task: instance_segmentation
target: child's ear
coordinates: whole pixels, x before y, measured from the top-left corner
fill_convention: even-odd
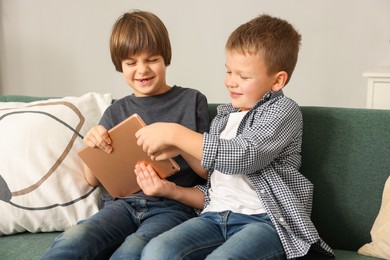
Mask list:
[[[283,71],[279,71],[281,72],[276,73],[274,77],[274,81],[271,90],[274,92],[280,91],[285,85],[287,81],[288,77],[288,76],[287,72]]]

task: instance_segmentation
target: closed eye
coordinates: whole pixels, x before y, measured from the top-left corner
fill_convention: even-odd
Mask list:
[[[252,78],[241,74],[239,75],[241,79],[246,80]]]
[[[121,63],[127,65],[128,66],[132,66],[136,64],[136,62],[137,61],[128,59],[126,60],[125,60]]]
[[[158,62],[160,58],[158,57],[150,57],[147,61],[151,63],[153,63]]]

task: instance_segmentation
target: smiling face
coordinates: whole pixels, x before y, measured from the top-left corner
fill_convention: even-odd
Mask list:
[[[161,94],[169,90],[170,88],[166,83],[166,66],[163,57],[160,55],[153,55],[145,53],[140,53],[142,54],[132,56],[122,61],[122,65],[123,77],[127,84],[133,88],[134,94],[136,97],[151,96]]]
[[[227,70],[224,82],[226,87],[229,92],[231,98],[231,102],[234,107],[243,110],[250,110],[259,100],[263,98],[265,94],[271,91],[277,91],[281,89],[284,84],[280,88],[278,79],[279,73],[272,75],[268,75],[266,66],[262,55],[258,54],[254,55],[241,53],[236,51],[228,51],[226,53],[226,70]]]

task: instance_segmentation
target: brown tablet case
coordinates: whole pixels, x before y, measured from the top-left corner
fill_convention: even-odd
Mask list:
[[[134,172],[135,165],[139,162],[144,162],[147,164],[151,164],[154,169],[161,178],[165,178],[175,173],[180,170],[179,165],[172,159],[160,161],[154,161],[143,151],[141,147],[137,145],[137,139],[134,134],[141,128],[145,126],[145,124],[138,114],[134,114],[108,131],[110,137],[112,141],[113,152],[107,153],[98,148],[91,148],[86,146],[78,151],[79,156],[90,169],[111,196],[116,197],[123,197],[141,190],[136,181],[136,176]]]

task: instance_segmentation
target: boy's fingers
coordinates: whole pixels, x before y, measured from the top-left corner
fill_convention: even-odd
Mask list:
[[[151,164],[147,165],[148,172],[150,173],[151,177],[156,177],[157,175],[155,171],[151,165],[149,165]]]

